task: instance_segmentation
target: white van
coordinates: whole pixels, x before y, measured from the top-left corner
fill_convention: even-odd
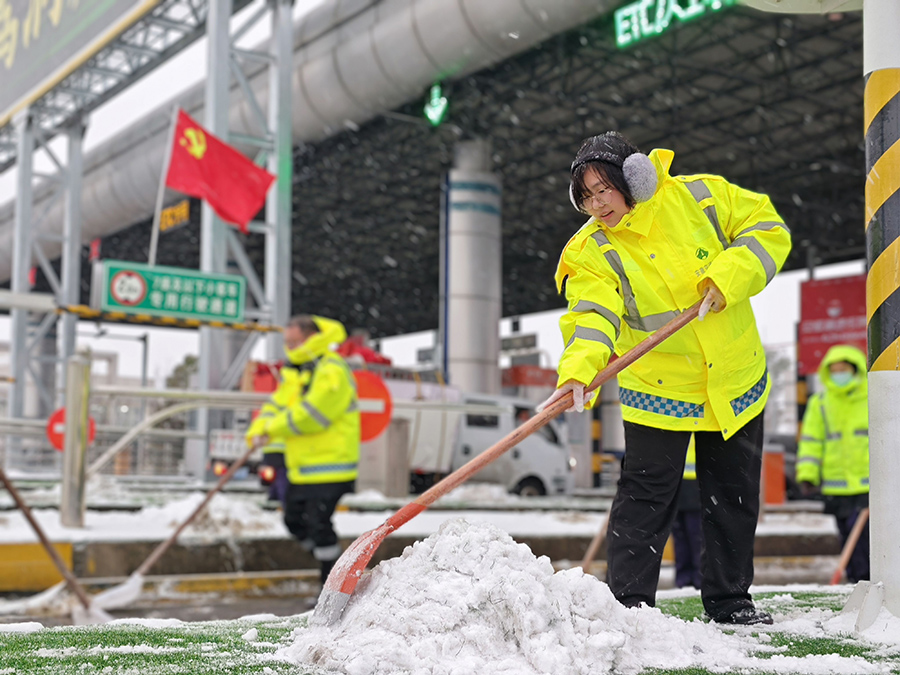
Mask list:
[[[447,413],[411,413],[410,456],[411,488],[415,493],[426,489],[482,452],[511,432],[534,413],[533,403],[523,399],[484,395],[465,395],[463,401],[467,404],[497,407],[497,414]],[[574,486],[573,461],[555,420],[505,453],[469,480],[502,484],[511,492],[525,496],[570,494]]]

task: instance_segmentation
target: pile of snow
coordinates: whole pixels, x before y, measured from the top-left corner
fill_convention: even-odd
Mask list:
[[[618,604],[605,584],[576,568],[556,573],[546,556],[539,559],[496,527],[459,520],[445,522],[438,533],[408,548],[401,557],[383,562],[360,582],[340,621],[332,627],[297,629],[292,644],[277,655],[293,662],[351,675],[402,673],[462,674],[479,672],[525,674],[637,673],[644,669],[701,667],[721,671],[750,668],[772,672],[773,661],[752,656],[759,651],[773,651],[764,635],[748,628],[726,633],[716,626],[698,621],[688,623],[647,607],[629,609]],[[843,671],[829,656],[781,660],[778,666],[804,673],[830,673]],[[836,659],[853,667],[842,672],[880,672],[862,659]]]

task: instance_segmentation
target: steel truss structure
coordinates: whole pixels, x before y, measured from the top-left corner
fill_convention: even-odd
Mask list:
[[[247,317],[282,326],[289,312],[291,183],[292,161],[290,78],[293,50],[292,0],[269,0],[232,32],[230,24],[233,13],[249,4],[249,0],[164,0],[142,19],[0,130],[0,172],[17,163],[15,251],[10,287],[15,294],[26,294],[33,288],[28,274],[32,259],[37,259],[41,275],[33,291],[49,287],[60,307],[86,302],[90,286],[88,266],[82,268],[81,215],[82,142],[87,114],[204,34],[209,34],[209,75],[206,86],[206,127],[221,138],[259,148],[258,160],[279,177],[267,203],[265,222],[254,223],[251,229],[259,234],[265,262],[258,275],[240,240],[205,204],[201,210],[202,235],[199,241],[199,268],[206,272],[225,272],[230,262],[247,280],[253,307]],[[36,304],[31,313],[36,325],[29,325],[29,308],[18,306],[12,309],[12,385],[9,412],[14,419],[36,414],[43,417],[59,403],[58,391],[65,391],[65,367],[59,367],[56,381],[37,371],[42,361],[65,362],[75,351],[76,315],[64,313],[58,348],[48,355],[35,354],[55,326],[58,314]],[[253,332],[230,354],[225,349],[225,330],[201,327],[200,387],[207,389],[234,387],[259,333]],[[66,200],[64,232],[52,235],[64,240],[62,259],[52,264],[32,233],[55,199],[44,205],[42,214],[32,214],[36,181],[48,181]],[[257,134],[230,135],[227,127],[229,95],[233,82],[249,99],[252,110],[257,113]],[[237,42],[264,17],[272,19],[272,38],[265,53],[238,47]],[[268,66],[270,99],[262,106],[248,85],[245,72],[262,62]],[[54,175],[40,175],[34,169],[34,151],[43,150],[58,170]],[[39,391],[40,409],[25,410],[26,373]],[[48,143],[61,132],[68,135],[67,162],[61,162]],[[268,352],[276,357],[282,352],[280,332],[267,333]],[[208,429],[206,411],[201,411],[200,430]]]
[[[163,0],[147,14],[30,106],[31,116],[36,129],[49,141],[68,125],[85,118],[88,114],[200,38],[205,32],[209,0]],[[14,164],[17,157],[17,145],[14,125],[10,123],[0,128],[0,174]],[[248,4],[251,0],[235,0],[235,13]]]
[[[441,176],[452,165],[454,144],[461,138],[488,137],[494,147],[494,169],[503,177],[503,316],[558,308],[563,304],[552,283],[561,247],[584,221],[567,202],[568,166],[583,137],[617,128],[642,148],[667,147],[675,151],[674,173],[717,173],[746,188],[769,194],[792,230],[795,246],[786,268],[804,267],[810,257],[822,263],[864,257],[864,158],[862,124],[862,23],[859,13],[795,16],[768,14],[736,6],[709,17],[673,27],[669,32],[623,51],[616,48],[612,16],[553,38],[539,47],[461,80],[442,83],[451,105],[446,123],[434,129],[422,117],[421,100],[317,144],[295,148],[292,305],[294,311],[309,311],[339,318],[349,327],[367,327],[376,337],[433,328],[438,324],[438,232]],[[197,224],[161,239],[160,261],[196,268],[198,248],[187,244],[197,233]],[[129,238],[146,233],[146,222],[104,240],[105,253],[126,256]],[[245,245],[251,263],[262,272],[264,249],[247,238]]]

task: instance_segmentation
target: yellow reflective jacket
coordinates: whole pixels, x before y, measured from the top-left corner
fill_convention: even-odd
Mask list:
[[[560,320],[565,348],[558,367],[559,384],[571,379],[587,384],[607,363],[613,350],[620,356],[700,299],[699,287],[707,277],[723,292],[727,305],[723,311],[709,314],[704,322],[692,322],[621,373],[618,378],[624,420],[663,429],[690,431],[721,431],[726,440],[763,410],[770,388],[765,359],[749,298],[762,290],[782,266],[791,248],[790,233],[766,196],[745,190],[716,175],[670,176],[669,170],[675,153],[658,148],[649,154],[657,170],[658,186],[653,198],[634,207],[613,229],[592,218],[570,240],[562,253],[555,279],[560,292],[564,286],[569,310]]]
[[[287,354],[289,363],[281,369],[282,380],[271,400],[271,407],[277,409],[274,414],[254,421],[254,425],[262,419],[254,435],[267,434],[273,443],[283,443],[288,479],[293,484],[332,483],[356,480],[358,471],[360,436],[360,423],[355,378],[344,360],[330,349],[330,345],[346,339],[346,332],[339,322],[318,316],[313,319],[321,331]]]
[[[797,481],[807,481],[820,486],[824,495],[848,495],[869,493],[868,407],[867,400],[866,356],[853,346],[841,345],[829,349],[820,365],[818,373],[825,390],[810,397],[804,416],[798,453],[796,472]],[[829,365],[844,360],[857,367],[857,377],[847,385],[839,386],[832,380]]]

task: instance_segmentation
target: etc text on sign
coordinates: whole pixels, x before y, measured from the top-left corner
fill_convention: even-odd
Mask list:
[[[244,320],[245,282],[243,277],[233,275],[205,273],[185,268],[154,266],[106,259],[103,263],[103,289],[101,297],[101,310],[108,311],[199,320],[238,323]]]
[[[625,48],[639,41],[662,33],[672,26],[674,21],[686,22],[733,5],[738,0],[636,0],[614,11],[617,48]]]

